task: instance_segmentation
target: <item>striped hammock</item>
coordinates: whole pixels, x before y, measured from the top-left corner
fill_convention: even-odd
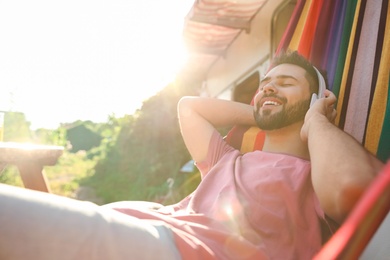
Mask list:
[[[327,71],[329,88],[338,98],[336,123],[340,128],[349,133],[361,143],[372,153],[384,162],[390,157],[390,103],[389,98],[390,80],[389,76],[390,62],[390,8],[387,0],[358,0],[354,1],[340,0],[331,1],[319,0],[298,0],[289,23],[275,54],[277,54],[282,50],[296,50],[312,62],[317,67]],[[264,142],[264,133],[256,127],[234,126],[225,139],[244,153],[255,150],[261,150]]]

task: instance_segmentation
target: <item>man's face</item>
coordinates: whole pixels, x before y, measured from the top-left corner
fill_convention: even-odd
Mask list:
[[[303,122],[305,115],[310,105],[310,99],[311,99],[309,83],[305,77],[305,70],[297,65],[287,64],[281,64],[272,69],[260,82],[259,91],[254,99],[254,115],[258,126],[264,130],[273,130],[282,128],[301,121]]]

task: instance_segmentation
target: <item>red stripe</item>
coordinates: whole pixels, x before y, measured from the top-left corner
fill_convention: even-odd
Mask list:
[[[256,139],[254,145],[254,150],[262,150],[264,145],[265,137],[265,132],[260,130],[261,131],[257,134]]]
[[[304,57],[309,58],[310,53],[313,40],[316,29],[319,16],[321,12],[321,9],[323,4],[323,0],[317,0],[313,1],[310,7],[309,13],[306,21],[298,48],[298,52],[304,56]]]
[[[292,15],[285,31],[280,42],[276,51],[275,55],[277,55],[282,51],[286,51],[289,45],[300,17],[305,3],[305,0],[300,0],[296,5],[293,11]]]

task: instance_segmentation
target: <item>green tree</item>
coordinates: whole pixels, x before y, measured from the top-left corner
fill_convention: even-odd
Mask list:
[[[176,110],[178,100],[184,95],[195,95],[193,86],[181,86],[172,83],[156,95],[144,101],[142,108],[132,115],[121,121],[117,139],[105,147],[106,155],[99,160],[95,168],[95,174],[83,180],[83,185],[91,186],[96,190],[98,195],[103,198],[105,203],[121,200],[145,200],[169,203],[180,198],[172,198],[168,202],[165,197],[172,184],[175,190],[189,177],[179,170],[190,158],[180,134]]]
[[[66,130],[63,126],[53,130],[52,129],[48,129],[40,128],[34,131],[33,136],[33,142],[39,144],[51,145],[66,146],[67,144]]]
[[[3,141],[12,142],[30,142],[32,139],[32,135],[30,129],[30,122],[27,121],[25,117],[24,113],[18,112],[7,112],[5,113],[4,122],[4,134]]]

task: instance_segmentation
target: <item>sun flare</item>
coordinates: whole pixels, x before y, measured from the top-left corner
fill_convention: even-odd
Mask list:
[[[29,1],[6,1],[0,10],[0,33],[3,39],[0,43],[0,84],[2,88],[0,103],[0,110],[23,112],[33,128],[56,128],[61,123],[73,122],[77,120],[91,120],[97,122],[105,122],[110,114],[120,115],[133,113],[141,105],[142,101],[155,94],[173,80],[180,68],[185,62],[187,55],[182,39],[182,31],[185,18],[194,0],[178,0],[158,1],[154,0],[136,1],[81,1],[71,0],[66,2],[45,0]]]

